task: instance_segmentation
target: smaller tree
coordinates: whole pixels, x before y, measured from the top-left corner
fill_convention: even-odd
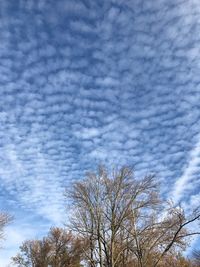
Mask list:
[[[16,256],[12,258],[14,264],[20,267],[80,267],[81,244],[81,240],[73,236],[72,233],[61,228],[51,228],[48,235],[41,240],[29,240],[24,242],[20,248],[20,252]]]
[[[12,258],[14,264],[15,264],[19,267],[48,267],[48,263],[50,250],[50,247],[47,240],[45,238],[42,240],[28,240],[23,243],[21,247],[20,245],[20,253],[17,254],[17,256]]]

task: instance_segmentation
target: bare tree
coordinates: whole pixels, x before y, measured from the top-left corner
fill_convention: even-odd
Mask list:
[[[105,266],[111,267],[118,266],[122,260],[125,265],[125,253],[127,261],[127,255],[129,255],[126,241],[130,242],[127,238],[129,234],[125,227],[132,211],[132,206],[145,192],[147,190],[154,188],[155,184],[152,176],[146,177],[142,182],[135,179],[132,169],[127,167],[124,167],[120,169],[113,169],[110,177],[105,167],[99,167],[97,174],[95,173],[88,173],[86,179],[83,181],[74,183],[72,190],[68,192],[74,212],[71,221],[71,227],[85,238],[91,240],[90,253],[87,255],[89,266],[95,266],[100,265],[100,267]],[[148,203],[142,203],[144,209]]]
[[[141,179],[136,179],[131,168],[125,167],[113,169],[110,174],[104,167],[99,167],[97,173],[88,173],[85,179],[74,183],[71,190],[67,190],[66,194],[72,207],[71,228],[84,238],[87,242],[88,246],[84,246],[86,264],[91,267],[99,266],[114,267],[128,266],[130,263],[134,266],[142,267],[146,266],[153,267],[159,266],[173,249],[184,249],[187,243],[187,237],[197,234],[200,232],[189,231],[187,226],[200,218],[200,214],[197,210],[189,217],[186,216],[184,210],[180,207],[170,204],[159,197],[159,188],[154,176],[150,175]]]
[[[16,255],[18,256],[12,258],[14,264],[15,264],[19,267],[48,267],[49,255],[50,251],[50,247],[47,241],[45,238],[42,240],[29,240],[24,242],[20,248],[20,253]]]
[[[49,233],[47,237],[45,237],[41,240],[33,240],[25,241],[20,248],[20,253],[17,254],[17,256],[12,258],[14,264],[20,267],[80,267],[81,256],[80,256],[82,244],[81,245],[81,240],[75,237],[69,232],[61,228],[51,228]]]

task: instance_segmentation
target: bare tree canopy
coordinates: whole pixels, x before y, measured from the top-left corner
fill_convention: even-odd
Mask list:
[[[166,260],[172,252],[180,251],[185,249],[188,241],[188,237],[198,234],[200,231],[191,231],[188,227],[193,222],[200,219],[200,214],[199,210],[195,210],[187,217],[184,210],[181,206],[175,205],[171,202],[161,199],[159,192],[159,186],[154,176],[150,175],[140,179],[136,179],[133,170],[128,167],[116,168],[109,172],[106,168],[101,166],[96,173],[87,173],[85,179],[74,183],[72,189],[66,191],[66,196],[72,208],[70,228],[87,241],[87,246],[84,247],[84,256],[85,262],[88,266],[93,267],[98,266],[103,267],[119,267],[132,266],[145,267],[143,266],[154,267],[161,266]]]
[[[80,267],[81,255],[81,240],[73,236],[72,233],[61,228],[54,227],[50,229],[48,236],[43,238],[42,240],[29,240],[24,242],[20,248],[20,252],[17,256],[12,258],[14,264],[19,267]]]
[[[180,204],[176,205],[171,201],[164,199],[160,196],[160,192],[159,185],[154,175],[148,175],[140,179],[135,177],[133,169],[127,166],[119,168],[115,168],[109,171],[101,165],[96,172],[91,172],[86,174],[85,178],[74,182],[70,189],[66,190],[66,195],[68,206],[72,208],[68,210],[69,216],[68,231],[62,228],[52,227],[47,235],[40,240],[28,240],[23,243],[17,256],[13,258],[13,263],[19,267],[79,267],[83,266],[94,267],[199,267],[199,250],[194,251],[193,256],[190,260],[183,256],[183,252],[188,246],[192,237],[200,234],[198,223],[200,220],[200,209],[194,209],[188,214]],[[2,223],[7,223],[6,218],[2,217]]]

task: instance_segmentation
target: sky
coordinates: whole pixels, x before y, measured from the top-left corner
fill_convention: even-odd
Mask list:
[[[6,240],[0,253],[0,267],[6,267],[23,240],[42,236],[51,225],[62,225],[67,219],[63,192],[74,180],[83,178],[86,171],[95,169],[100,162],[110,166],[128,164],[134,167],[136,175],[140,177],[149,173],[155,173],[161,184],[162,194],[177,203],[181,201],[188,207],[198,206],[200,199],[200,6],[199,0],[24,0],[0,0],[0,210],[6,211],[13,215],[15,219],[6,229]]]

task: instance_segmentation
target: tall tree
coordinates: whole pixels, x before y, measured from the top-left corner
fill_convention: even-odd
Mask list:
[[[71,190],[67,190],[66,194],[69,202],[72,207],[71,228],[86,240],[88,240],[88,246],[85,246],[85,259],[88,266],[93,267],[97,266],[114,267],[128,266],[129,263],[134,262],[140,267],[148,266],[155,267],[159,266],[164,258],[174,249],[184,249],[187,237],[199,233],[187,230],[187,226],[200,218],[200,214],[197,209],[190,217],[186,217],[184,210],[182,208],[169,203],[159,197],[159,188],[154,176],[150,175],[140,179],[136,179],[132,169],[128,167],[123,167],[118,169],[114,169],[109,173],[105,167],[100,167],[96,173],[88,173],[85,179],[74,183]]]

